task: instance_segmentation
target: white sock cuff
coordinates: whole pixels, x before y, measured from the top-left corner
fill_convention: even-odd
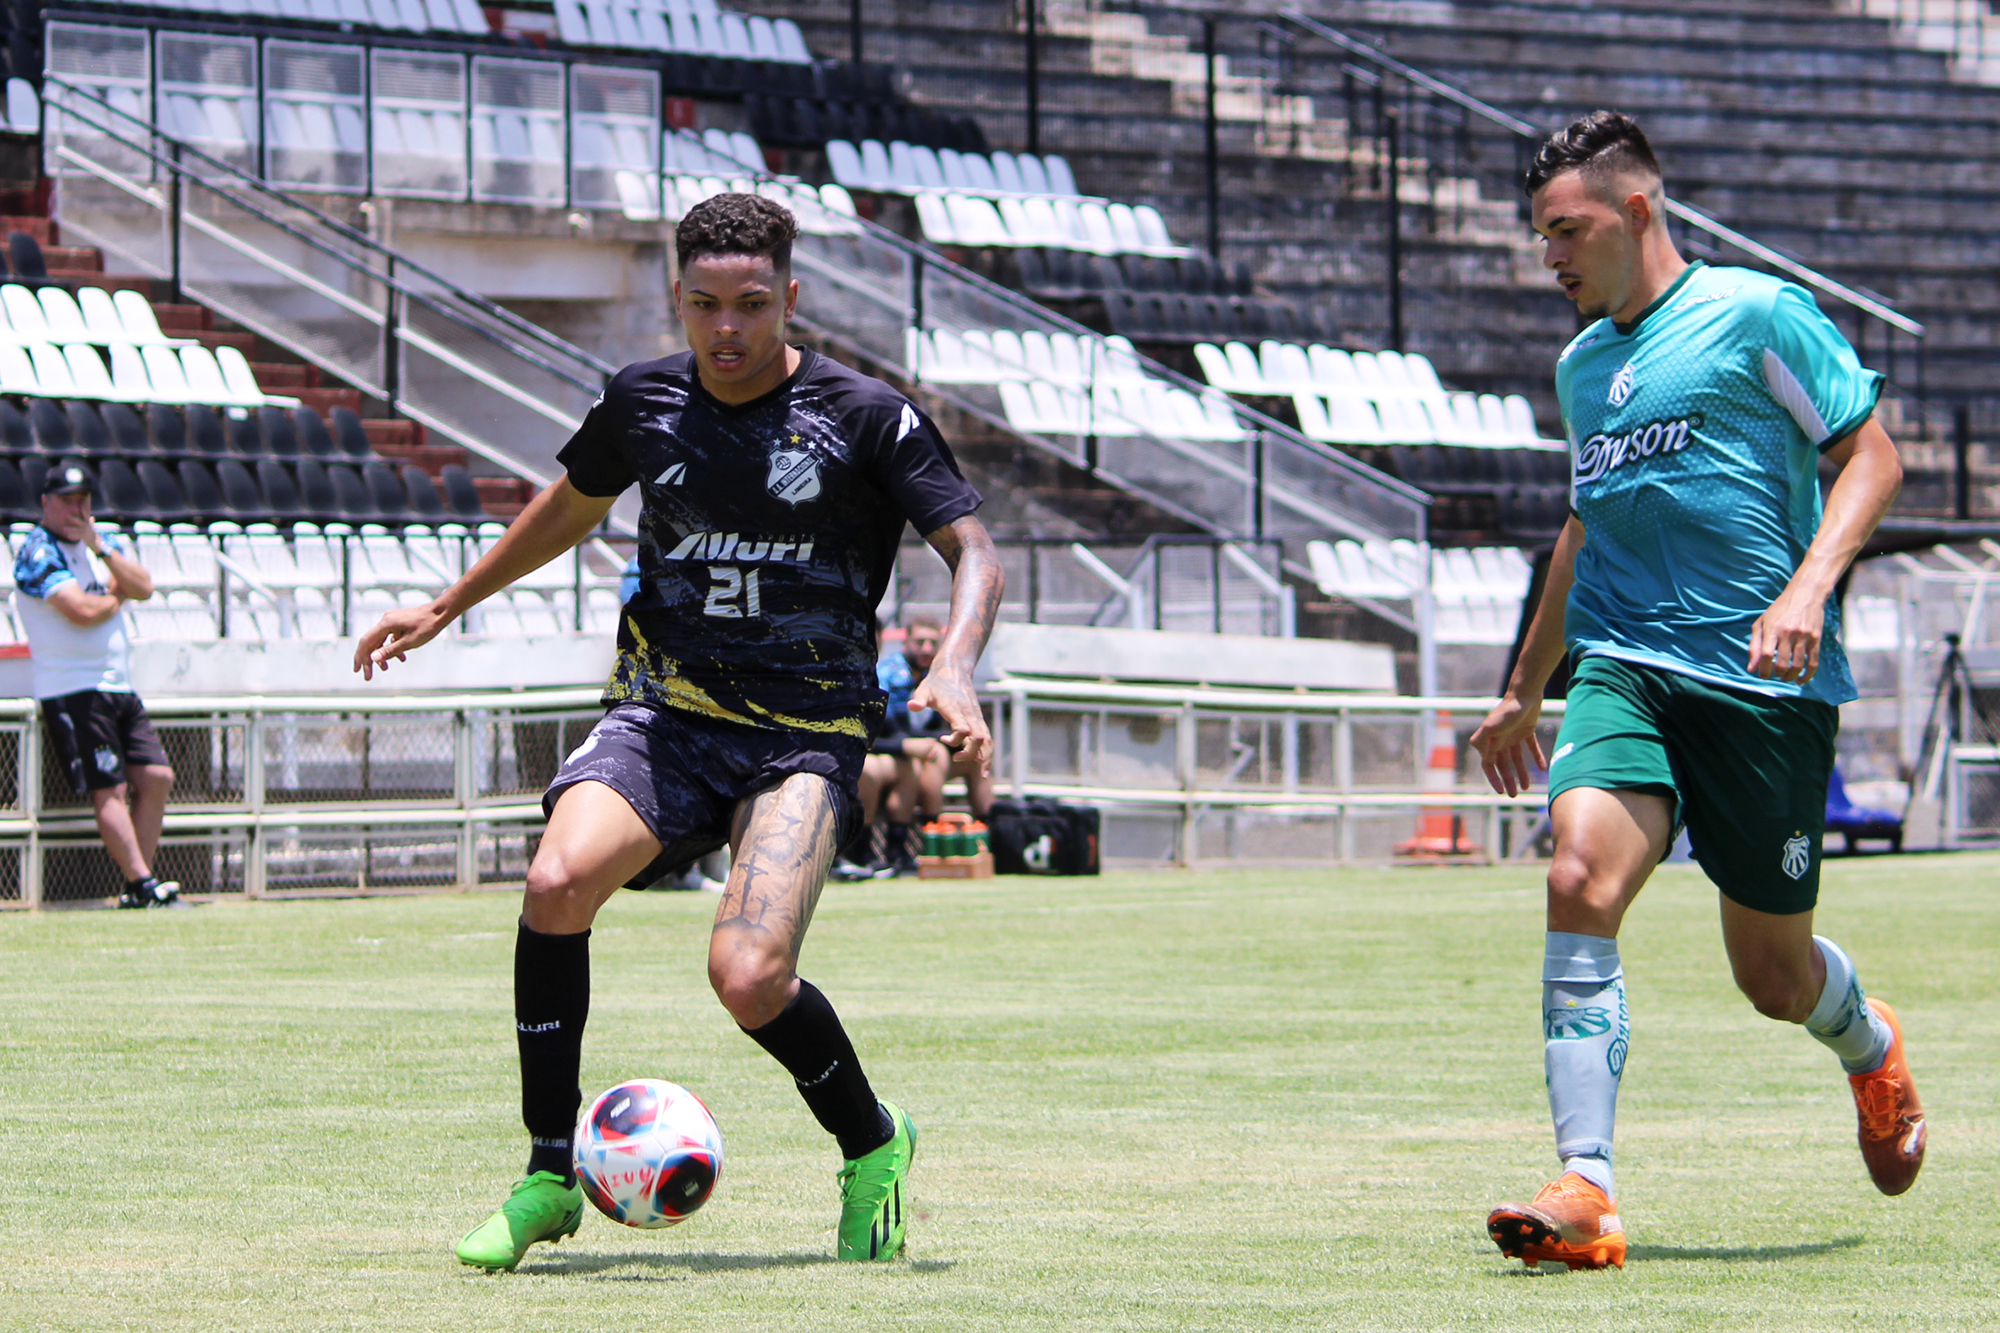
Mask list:
[[[1593,983],[1602,985],[1623,977],[1617,939],[1550,930],[1546,934],[1543,979],[1544,983]]]
[[[1815,935],[1813,940],[1825,965],[1826,976],[1821,995],[1805,1023],[1809,1030],[1824,1031],[1843,1016],[1855,981],[1855,969],[1849,957],[1832,940]]]

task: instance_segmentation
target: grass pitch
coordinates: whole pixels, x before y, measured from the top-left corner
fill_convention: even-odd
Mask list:
[[[589,1213],[576,1240],[534,1249],[518,1275],[482,1276],[455,1264],[451,1245],[501,1199],[524,1159],[510,1025],[513,895],[224,906],[193,911],[0,918],[0,1209],[11,1245],[0,1270],[0,1327],[45,1329],[904,1329],[1785,1330],[1990,1329],[2000,1322],[2000,1134],[1996,1133],[2000,857],[1832,861],[1818,921],[1855,956],[1872,991],[1898,1004],[1934,1129],[1926,1174],[1904,1199],[1884,1200],[1866,1183],[1847,1089],[1832,1058],[1801,1032],[1760,1020],[1731,989],[1708,885],[1690,868],[1663,870],[1631,916],[1624,943],[1635,1029],[1620,1121],[1621,1208],[1634,1248],[1625,1272],[1533,1275],[1497,1256],[1482,1232],[1488,1206],[1532,1193],[1553,1169],[1536,1021],[1542,896],[1537,869],[1286,871],[830,888],[803,965],[842,1011],[878,1087],[910,1107],[921,1128],[908,1259],[879,1268],[832,1264],[836,1156],[770,1059],[736,1031],[705,988],[706,895],[621,895],[598,923],[585,1088],[646,1074],[689,1084],[717,1111],[729,1148],[720,1188],[704,1212],[676,1230],[635,1233]]]

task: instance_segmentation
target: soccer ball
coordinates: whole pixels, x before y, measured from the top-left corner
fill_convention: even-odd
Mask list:
[[[581,1115],[573,1139],[573,1158],[579,1183],[589,1200],[611,1220],[636,1228],[659,1228],[677,1224],[701,1207],[712,1193],[723,1165],[723,1139],[707,1106],[686,1089],[664,1080],[634,1079],[616,1085],[593,1100]]]

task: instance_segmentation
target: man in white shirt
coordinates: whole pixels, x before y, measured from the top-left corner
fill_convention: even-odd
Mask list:
[[[102,840],[127,882],[118,902],[123,909],[179,905],[179,884],[154,875],[152,865],[174,772],[130,681],[123,602],[151,598],[153,582],[118,533],[98,533],[91,514],[91,475],[79,465],[52,468],[43,487],[41,523],[29,532],[17,556],[14,573],[21,618],[29,640],[33,682],[53,754],[77,794],[90,796]]]

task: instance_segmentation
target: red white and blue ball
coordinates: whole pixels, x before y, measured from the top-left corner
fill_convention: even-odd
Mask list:
[[[584,1109],[573,1139],[574,1162],[580,1186],[593,1205],[612,1220],[639,1229],[676,1225],[701,1207],[712,1194],[723,1165],[723,1136],[707,1108],[694,1094],[669,1081],[637,1078],[612,1087]]]

